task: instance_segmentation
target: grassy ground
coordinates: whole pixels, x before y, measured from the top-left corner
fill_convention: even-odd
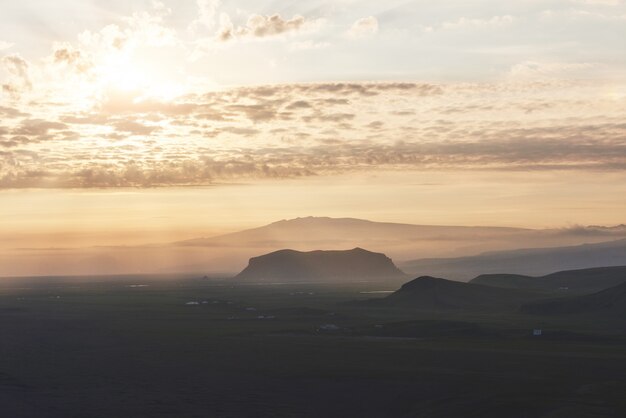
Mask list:
[[[95,282],[59,279],[4,282],[0,285],[0,412],[9,418],[270,417],[626,417],[626,323],[621,319],[562,317],[541,318],[506,311],[499,314],[427,312],[367,308],[346,302],[386,295],[366,292],[395,289],[386,285],[367,283],[341,286],[323,285],[238,285],[199,279],[114,278]],[[532,328],[544,328],[544,336],[537,338],[530,336]],[[335,324],[340,330],[318,330],[324,324]]]

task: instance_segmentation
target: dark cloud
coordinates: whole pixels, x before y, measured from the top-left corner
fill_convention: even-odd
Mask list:
[[[0,106],[0,116],[3,118],[11,118],[24,117],[28,116],[28,114],[20,111],[20,110],[14,108],[8,107]]]
[[[380,121],[376,120],[378,121],[373,121],[368,124],[367,127],[371,129],[377,130],[382,128],[384,126],[384,122]]]
[[[289,104],[289,105],[285,108],[290,110],[299,109],[308,109],[312,108],[312,105],[308,102],[303,100],[299,100]]]
[[[30,142],[28,138],[24,136],[15,136],[8,139],[0,137],[0,146],[7,148],[15,147],[26,144]]]

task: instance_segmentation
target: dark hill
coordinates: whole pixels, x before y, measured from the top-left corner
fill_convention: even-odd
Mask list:
[[[626,266],[621,266],[617,267],[606,267],[576,270],[561,271],[544,276],[536,277],[520,275],[506,274],[489,274],[481,275],[473,279],[470,283],[504,288],[546,290],[567,290],[573,292],[587,293],[599,291],[626,282]]]
[[[514,310],[518,308],[524,303],[528,302],[538,297],[537,293],[521,290],[505,289],[467,283],[458,282],[426,276],[422,276],[405,284],[397,291],[383,299],[373,300],[371,302],[382,306],[412,308],[426,310]]]
[[[626,282],[619,285],[606,289],[594,294],[573,297],[563,298],[531,303],[522,306],[522,311],[527,313],[548,315],[553,314],[586,314],[590,313],[605,314],[624,318],[626,314]]]
[[[343,251],[320,251],[303,252],[292,250],[281,250],[257,257],[251,258],[247,267],[234,278],[246,280],[266,281],[270,280],[289,281],[362,281],[389,280],[406,280],[406,275],[395,266],[390,258],[381,253],[375,253],[359,248]]]

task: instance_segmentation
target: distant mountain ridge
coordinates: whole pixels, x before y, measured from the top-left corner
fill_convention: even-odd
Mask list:
[[[346,240],[380,238],[392,236],[396,238],[418,238],[444,240],[453,240],[462,237],[478,239],[484,236],[490,237],[494,234],[504,236],[521,234],[531,236],[539,235],[553,237],[561,237],[572,236],[596,238],[604,241],[611,237],[626,237],[626,225],[606,226],[575,226],[570,228],[544,229],[536,229],[513,227],[487,226],[429,225],[373,221],[355,218],[339,218],[310,216],[282,220],[258,227],[222,235],[190,239],[173,243],[174,245],[193,246],[205,246],[224,245],[230,242],[238,245],[243,241],[251,243],[261,244],[269,242],[300,241],[304,238],[308,240]],[[307,236],[303,237],[304,232]]]
[[[336,281],[340,282],[351,281],[387,280],[394,281],[406,279],[406,275],[394,265],[391,259],[381,253],[374,253],[358,247],[351,250],[337,251],[327,251],[319,250],[308,252],[303,252],[286,249],[251,258],[247,267],[235,277],[235,280],[260,281],[284,281],[291,282],[314,281]]]
[[[470,283],[504,288],[523,289],[550,290],[567,290],[577,292],[589,292],[602,290],[626,282],[626,266],[617,266],[615,267],[603,267],[586,269],[562,271],[543,276],[536,277],[530,276],[510,274],[487,274],[481,275],[471,280]]]
[[[430,234],[439,239],[446,239],[456,238],[459,233],[477,238],[481,235],[497,233],[505,235],[533,231],[525,228],[499,227],[465,226],[421,225],[386,222],[378,222],[354,218],[311,217],[305,217],[278,221],[259,227],[214,237],[198,238],[174,243],[174,244],[188,246],[223,245],[230,242],[238,245],[243,241],[253,244],[263,244],[290,241],[301,241],[305,238],[309,241],[324,241],[365,240],[375,238],[387,238],[391,236],[395,238],[419,237]]]
[[[545,248],[531,248],[507,251],[489,252],[474,256],[432,259],[423,259],[406,262],[400,266],[409,273],[440,275],[460,280],[468,280],[473,276],[484,274],[499,274],[504,273],[520,275],[545,275],[556,271],[584,269],[588,268],[626,265],[626,238],[613,241],[572,246]]]

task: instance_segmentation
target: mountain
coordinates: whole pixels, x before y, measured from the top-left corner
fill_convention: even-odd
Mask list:
[[[387,254],[395,259],[410,259],[430,257],[445,257],[475,255],[487,251],[537,247],[572,245],[587,242],[607,241],[613,237],[626,238],[626,228],[621,226],[613,227],[582,227],[538,230],[506,227],[420,225],[372,221],[352,218],[306,217],[279,221],[256,228],[218,236],[181,241],[169,245],[176,247],[186,247],[218,249],[222,251],[227,249],[236,251],[242,248],[255,249],[251,254],[274,251],[283,248],[291,248],[303,251],[309,251],[321,248],[332,250],[360,247]]]
[[[617,317],[622,319],[626,318],[626,281],[616,286],[606,289],[594,294],[543,301],[530,303],[522,306],[522,311],[527,313],[547,315],[554,314],[603,314]]]
[[[589,293],[598,291],[626,282],[626,266],[619,266],[617,267],[605,267],[586,269],[562,271],[543,276],[537,277],[509,274],[486,274],[476,277],[469,283],[505,288],[547,290],[567,290],[573,292]]]
[[[397,291],[385,298],[368,301],[375,306],[410,308],[422,310],[464,310],[481,311],[504,310],[517,310],[522,304],[541,296],[533,292],[518,290],[498,288],[474,284],[458,282],[427,276],[422,276],[405,284]]]
[[[403,263],[400,267],[409,273],[416,274],[444,275],[448,277],[460,280],[467,280],[480,274],[490,274],[506,272],[510,274],[525,275],[544,275],[555,271],[626,265],[626,238],[621,240],[573,246],[548,248],[536,248],[483,253],[479,255],[453,258],[421,259]]]
[[[407,276],[395,266],[391,259],[380,253],[375,253],[359,248],[344,251],[320,251],[303,252],[287,249],[274,252],[257,257],[251,258],[247,267],[234,278],[238,280],[265,281],[287,281],[291,282],[314,281],[364,281],[387,280],[404,280]]]
[[[534,231],[529,229],[502,227],[445,226],[435,225],[419,225],[398,223],[378,222],[353,218],[307,217],[274,222],[264,226],[215,237],[195,239],[179,242],[180,245],[199,246],[233,243],[239,245],[243,241],[253,244],[273,244],[286,241],[301,242],[304,238],[306,241],[347,240],[429,238],[432,239],[456,239],[460,236],[478,238],[485,236],[500,235],[506,235]]]

